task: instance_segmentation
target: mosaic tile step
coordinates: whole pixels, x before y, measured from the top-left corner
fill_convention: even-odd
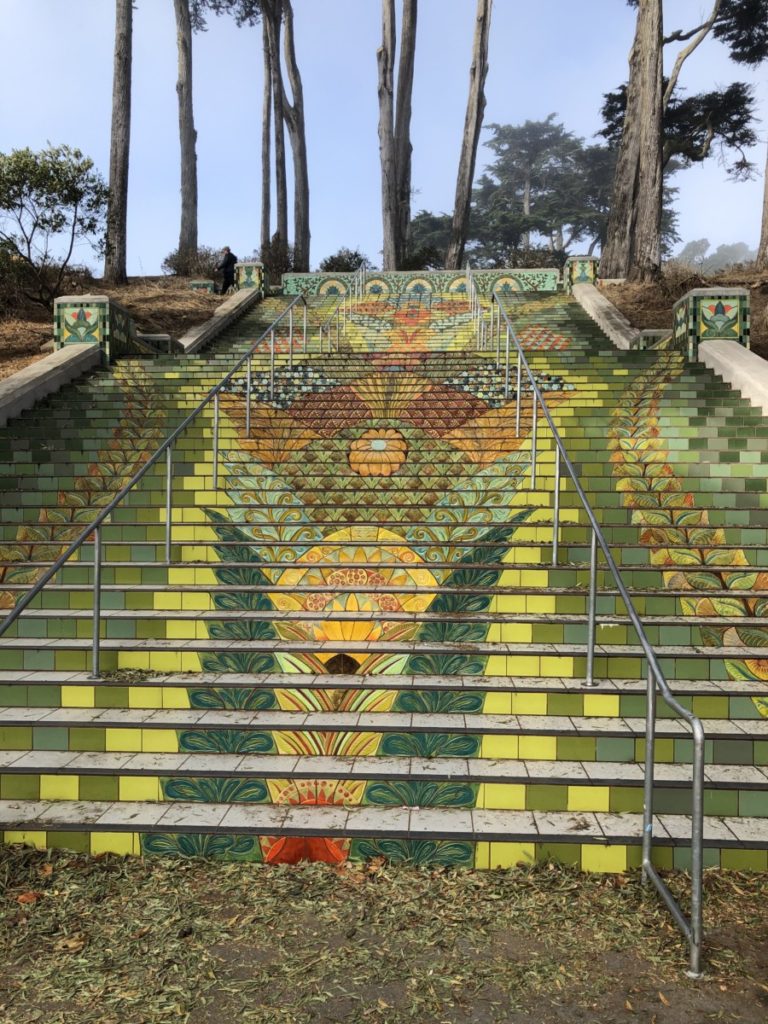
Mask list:
[[[389,673],[376,675],[348,674],[281,673],[275,672],[265,674],[216,672],[171,674],[130,674],[126,677],[94,679],[90,673],[69,671],[56,672],[12,671],[0,670],[0,684],[10,695],[22,687],[46,691],[43,696],[60,695],[60,687],[77,687],[66,698],[87,702],[79,706],[107,706],[92,703],[99,691],[143,690],[213,688],[219,689],[320,688],[324,690],[385,690],[452,691],[535,694],[579,696],[579,699],[607,694],[619,698],[619,711],[622,702],[644,700],[646,680],[625,678],[599,678],[588,688],[584,678],[575,676],[549,677],[502,675],[408,675]],[[697,696],[707,697],[716,696],[734,701],[768,695],[768,681],[724,680],[698,678],[674,680],[673,690],[682,702]],[[39,695],[34,700],[34,706],[47,706]],[[16,701],[13,706],[21,706],[24,702]]]
[[[448,782],[519,786],[544,784],[563,787],[641,787],[644,776],[643,765],[631,763],[583,761],[521,760],[449,757],[346,757],[273,754],[81,752],[36,750],[31,752],[7,751],[0,755],[1,776],[57,776],[65,778],[94,776],[117,777],[164,776],[202,778],[349,779]],[[713,789],[768,793],[768,766],[708,764],[705,769],[706,784]],[[655,781],[659,790],[691,788],[691,765],[664,763],[655,767]],[[759,817],[768,817],[768,799],[762,813],[751,812]],[[22,795],[5,792],[3,798]],[[67,799],[60,795],[50,799]]]
[[[1,707],[0,728],[26,730],[107,730],[107,750],[158,752],[169,748],[151,746],[151,735],[156,732],[163,741],[168,732],[193,729],[198,732],[242,732],[244,738],[255,731],[284,732],[350,733],[359,732],[382,734],[392,733],[455,734],[527,738],[530,743],[520,756],[552,760],[546,740],[562,736],[611,738],[630,740],[641,739],[645,734],[645,719],[640,717],[475,713],[466,714],[460,711],[445,713],[244,710],[191,708],[159,709],[155,708],[23,707]],[[706,739],[767,745],[768,741],[768,721],[761,719],[713,719],[706,721]],[[687,740],[692,732],[684,719],[665,719],[659,721],[657,734],[660,740]],[[123,746],[110,746],[109,730],[121,730],[113,741]],[[631,748],[616,760],[633,760]],[[690,750],[685,746],[682,761],[690,761]],[[25,746],[14,747],[7,745],[7,749],[29,749]],[[141,746],[149,734],[149,746]]]
[[[278,836],[388,837],[392,839],[530,843],[534,842],[620,845],[641,843],[643,815],[633,814],[510,811],[485,809],[289,806],[135,802],[79,801],[44,801],[0,800],[0,826],[7,832],[73,831],[158,833],[171,831],[178,834],[215,830],[217,834],[266,834]],[[760,818],[706,817],[704,825],[704,843],[707,848],[762,849],[768,842],[768,821]],[[690,842],[690,819],[683,815],[658,815],[654,820],[654,835],[659,845],[673,846]]]

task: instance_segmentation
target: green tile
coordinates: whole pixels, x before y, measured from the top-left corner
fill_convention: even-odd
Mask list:
[[[104,729],[94,728],[69,728],[69,749],[76,751],[98,751],[103,752],[106,748],[106,738]]]
[[[551,811],[567,811],[567,787],[558,785],[526,785],[526,810]]]
[[[547,714],[558,716],[583,716],[583,695],[577,694],[549,693],[547,700]]]
[[[35,750],[69,750],[69,730],[65,727],[38,727],[33,729],[33,742]]]
[[[556,743],[557,760],[564,761],[595,761],[597,740],[593,737],[572,737],[562,736],[557,738]]]
[[[596,761],[631,762],[635,761],[635,741],[630,739],[605,737],[601,737],[596,739]]]
[[[91,800],[116,801],[119,797],[119,778],[115,776],[82,775],[79,782],[79,800]]]
[[[640,787],[618,786],[611,786],[609,796],[609,808],[612,813],[628,812],[637,813],[642,813],[643,807],[643,792]]]
[[[721,855],[721,867],[728,870],[745,871],[755,871],[764,872],[768,870],[768,850],[723,849]]]
[[[536,845],[536,857],[537,861],[551,861],[557,863],[570,865],[578,867],[580,863],[580,848],[578,844],[553,843],[542,843]]]
[[[88,833],[84,832],[48,832],[46,838],[47,848],[54,849],[68,850],[76,853],[87,854],[90,852],[90,837]]]
[[[40,776],[27,774],[1,774],[0,779],[0,799],[38,800],[40,795]]]
[[[31,727],[5,727],[0,729],[0,749],[11,750],[32,750],[33,731]]]

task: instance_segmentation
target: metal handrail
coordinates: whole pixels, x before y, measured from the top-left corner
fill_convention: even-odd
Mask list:
[[[599,524],[594,511],[580,483],[563,441],[535,379],[505,308],[495,290],[491,294],[491,339],[496,338],[496,363],[500,370],[502,319],[505,324],[505,398],[509,398],[510,370],[510,342],[514,343],[517,353],[517,382],[516,437],[520,436],[521,376],[524,369],[532,389],[531,489],[536,483],[538,405],[551,431],[556,450],[553,516],[552,565],[558,565],[558,555],[561,477],[561,462],[570,478],[591,526],[590,580],[588,605],[587,670],[586,686],[594,686],[598,546],[601,550],[648,662],[642,859],[643,875],[654,884],[689,944],[690,952],[689,977],[699,977],[701,973],[703,890],[703,845],[704,731],[700,719],[678,702],[672,693]],[[688,919],[652,863],[654,758],[656,731],[656,687],[665,703],[689,724],[693,737],[691,858],[691,913]],[[478,322],[478,340],[485,333]]]
[[[304,347],[306,351],[307,325],[307,299],[302,292],[294,298],[289,305],[269,326],[218,384],[214,385],[200,403],[166,439],[93,520],[53,563],[0,623],[0,637],[5,633],[49,582],[93,534],[94,539],[93,618],[93,631],[91,673],[92,678],[99,678],[100,658],[100,620],[102,527],[113,511],[143,478],[166,455],[166,514],[165,565],[171,565],[172,517],[173,448],[177,440],[209,404],[213,401],[213,490],[218,488],[219,421],[219,395],[246,363],[246,433],[250,436],[250,423],[252,382],[251,361],[256,348],[270,335],[270,394],[274,398],[275,328],[287,315],[289,323],[289,350],[292,359],[294,310],[300,302],[304,308],[303,331]]]
[[[351,291],[355,298],[359,300],[364,296],[366,279],[366,269],[364,264],[361,264],[355,272],[352,279],[351,286]]]
[[[331,354],[332,336],[332,331],[335,325],[336,343],[336,351],[340,351],[340,333],[346,334],[346,329],[351,310],[351,301],[349,301],[345,292],[340,297],[337,303],[319,327],[319,342],[320,352],[323,352],[323,335],[325,331],[328,341],[328,353]],[[343,319],[343,329],[341,323]]]

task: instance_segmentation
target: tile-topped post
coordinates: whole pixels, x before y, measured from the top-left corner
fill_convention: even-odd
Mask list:
[[[241,260],[237,262],[235,269],[237,285],[239,290],[250,289],[255,288],[259,290],[263,290],[264,282],[264,277],[263,262],[252,260]]]
[[[135,326],[127,310],[106,295],[83,295],[79,296],[63,296],[56,299],[54,305],[54,342],[56,350],[68,344],[92,344],[101,346],[104,361],[108,362],[123,354],[137,351]]]
[[[749,350],[750,344],[750,301],[749,290],[742,288],[691,289],[673,306],[673,330],[675,346],[687,351],[689,359],[696,359],[698,344],[703,341],[735,341]]]
[[[564,288],[569,294],[575,284],[590,284],[595,285],[598,277],[599,259],[591,256],[574,256],[567,259],[564,266],[563,277]]]

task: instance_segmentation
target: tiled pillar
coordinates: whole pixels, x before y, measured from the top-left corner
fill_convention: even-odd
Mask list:
[[[68,344],[92,344],[101,346],[104,361],[108,362],[121,355],[136,352],[134,323],[125,309],[105,295],[85,295],[81,296],[63,296],[56,299],[54,306],[54,341],[56,350]]]
[[[239,290],[255,288],[262,291],[264,282],[263,265],[261,262],[252,260],[240,260],[236,265],[236,279]]]
[[[599,259],[591,256],[572,256],[566,260],[563,273],[563,281],[565,290],[570,293],[574,284],[596,284],[598,275]]]
[[[750,298],[748,289],[738,288],[702,289],[689,290],[673,307],[673,328],[675,347],[687,351],[689,360],[697,358],[698,343],[704,341],[734,341],[748,349],[750,345]]]

